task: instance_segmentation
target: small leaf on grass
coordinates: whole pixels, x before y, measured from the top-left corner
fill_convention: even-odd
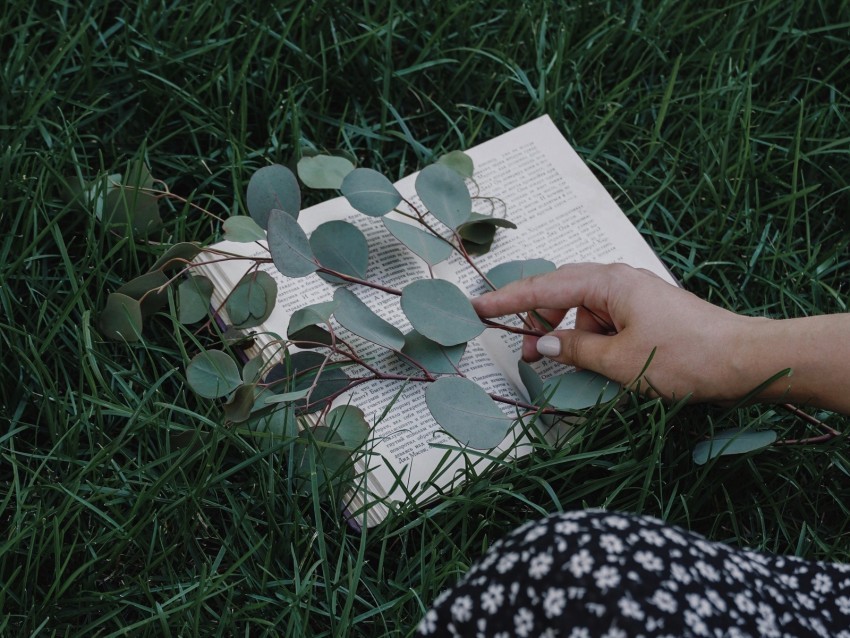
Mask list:
[[[229,241],[238,242],[252,242],[266,239],[266,233],[257,223],[252,217],[239,215],[226,218],[223,224],[224,238]]]
[[[249,419],[251,414],[253,405],[256,388],[254,384],[240,385],[223,406],[224,415],[227,420],[236,423],[240,423]]]
[[[161,308],[167,303],[168,297],[166,290],[163,286],[167,286],[169,279],[160,271],[152,271],[135,278],[118,288],[115,292],[128,296],[140,301],[142,316],[148,316]]]
[[[341,188],[343,180],[354,168],[354,164],[348,159],[343,157],[319,154],[314,156],[303,157],[298,161],[297,168],[298,176],[306,186],[316,189],[337,189]]]
[[[322,266],[340,273],[361,279],[365,277],[368,265],[369,255],[369,248],[367,240],[361,231],[351,223],[339,220],[335,220],[324,223],[317,227],[310,237],[309,243],[315,257]],[[323,273],[319,273],[320,277],[332,283],[346,283],[343,279]]]
[[[206,318],[210,308],[210,300],[214,287],[211,281],[206,276],[191,275],[179,284],[177,291],[178,297],[178,320],[183,324],[191,324]]]
[[[453,249],[450,243],[412,225],[384,217],[383,222],[389,232],[409,249],[424,260],[430,265],[443,261],[451,255]]]
[[[556,265],[552,262],[544,259],[528,259],[505,262],[493,268],[486,273],[487,278],[497,289],[503,287],[509,283],[534,275],[548,273],[557,269]]]
[[[471,198],[464,179],[456,172],[447,166],[439,164],[433,164],[423,169],[416,178],[415,185],[416,191],[424,205],[433,216],[452,229],[456,228],[468,220],[471,214],[472,206]]]
[[[461,443],[477,449],[490,449],[502,442],[507,434],[511,421],[482,388],[472,381],[461,377],[443,377],[428,386],[425,394],[427,407],[438,424]]]
[[[338,288],[334,295],[334,301],[337,305],[334,315],[339,324],[360,337],[389,349],[400,350],[404,345],[404,337],[400,330],[376,314],[352,292],[345,288]]]
[[[753,431],[740,428],[734,428],[716,432],[713,438],[707,441],[701,441],[695,447],[692,454],[694,462],[700,465],[704,464],[709,460],[722,455],[742,454],[764,448],[774,443],[777,438],[777,434],[774,430],[758,431]]]
[[[543,397],[548,405],[560,410],[581,410],[595,405],[599,403],[605,403],[616,397],[620,389],[620,385],[603,376],[587,370],[563,373],[546,379],[543,384]]]
[[[314,482],[320,495],[324,497],[331,497],[333,493],[328,493],[329,488],[333,488],[351,479],[353,468],[350,460],[352,452],[346,448],[343,441],[332,429],[325,426],[317,426],[310,431],[309,440],[299,443],[295,450],[295,458],[297,465],[298,488],[303,492],[308,493],[312,491]]]
[[[121,185],[109,188],[104,199],[102,219],[106,226],[124,228],[129,224],[137,234],[145,235],[159,227],[162,222],[159,213],[159,202],[156,195],[136,188]]]
[[[372,169],[364,168],[357,168],[348,173],[342,182],[341,190],[351,206],[359,212],[369,216],[382,216],[394,209],[402,201],[402,197],[393,184],[382,174]]]
[[[107,338],[115,340],[123,340],[129,342],[134,342],[140,339],[142,327],[142,314],[139,302],[131,297],[118,293],[111,293],[107,298],[106,305],[99,318],[99,325]]]
[[[472,178],[474,170],[474,164],[472,158],[463,151],[455,150],[441,156],[436,162],[447,166],[465,178]]]
[[[451,346],[466,342],[476,337],[485,329],[485,325],[479,319],[469,300],[458,287],[448,281],[437,279],[422,279],[409,284],[402,290],[401,303],[402,310],[416,330],[426,337],[444,346]]]
[[[268,220],[268,246],[274,265],[283,275],[295,278],[306,276],[316,271],[318,267],[307,237],[303,230],[294,218],[280,210],[272,210]]]
[[[325,424],[341,438],[346,447],[352,450],[357,449],[363,445],[368,437],[370,429],[363,412],[360,408],[349,404],[339,406],[331,410],[325,418]]]
[[[221,350],[205,350],[196,355],[189,363],[187,367],[187,380],[191,388],[200,396],[211,399],[226,396],[240,386],[242,382],[238,367],[231,356]]]
[[[452,374],[457,372],[456,367],[460,362],[466,349],[466,343],[450,346],[443,346],[419,333],[415,330],[412,330],[405,335],[405,342],[402,353],[422,366],[432,374]],[[412,366],[411,362],[403,357],[399,358]]]
[[[174,268],[183,268],[201,252],[201,246],[188,242],[180,242],[170,247],[163,255],[159,257],[150,270],[150,271],[159,270],[165,271]]]
[[[261,168],[254,173],[249,181],[247,189],[247,207],[250,215],[259,226],[264,229],[268,228],[269,218],[273,210],[282,210],[293,219],[297,219],[300,211],[301,200],[300,191],[295,175],[286,167],[276,164]]]
[[[260,325],[269,317],[275,306],[277,295],[277,285],[273,277],[264,271],[252,271],[243,276],[233,289],[226,302],[225,309],[234,327],[241,329],[251,328]]]

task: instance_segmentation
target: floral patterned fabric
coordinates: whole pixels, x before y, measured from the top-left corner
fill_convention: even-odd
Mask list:
[[[612,638],[648,636],[693,637],[798,637],[850,638],[850,565],[831,564],[740,550],[667,525],[652,518],[590,510],[555,515],[525,525],[494,545],[454,588],[441,594],[418,625],[417,634],[426,636]]]

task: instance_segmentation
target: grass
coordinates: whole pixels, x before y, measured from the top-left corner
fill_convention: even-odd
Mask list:
[[[380,527],[359,535],[346,527],[316,483],[300,490],[290,455],[258,447],[236,429],[223,426],[220,408],[199,400],[185,387],[183,338],[166,318],[152,322],[142,343],[130,346],[107,342],[95,322],[108,293],[152,264],[160,248],[104,232],[92,213],[66,205],[60,194],[74,176],[119,171],[130,158],[143,157],[171,189],[219,213],[244,211],[245,184],[252,171],[269,161],[290,162],[308,148],[342,148],[356,154],[361,164],[401,177],[444,151],[467,147],[548,112],[685,286],[715,303],[749,314],[787,317],[846,311],[850,249],[850,101],[844,80],[850,70],[850,11],[843,1],[729,2],[713,9],[697,2],[424,2],[416,10],[396,0],[280,2],[247,9],[219,0],[184,3],[10,0],[0,8],[0,371],[0,635],[263,635],[406,636],[438,591],[452,584],[491,543],[519,523],[550,511],[595,506],[652,514],[726,542],[825,560],[850,560],[850,457],[844,437],[817,446],[788,446],[696,466],[689,457],[694,444],[715,427],[772,427],[791,437],[807,433],[806,425],[765,405],[727,411],[705,406],[672,406],[633,397],[605,427],[592,417],[568,444],[471,482],[426,511],[407,506]],[[220,229],[187,209],[163,205],[163,241],[213,240]],[[846,418],[820,414],[832,426],[846,431]]]

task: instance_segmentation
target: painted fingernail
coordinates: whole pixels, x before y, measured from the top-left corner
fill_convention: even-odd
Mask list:
[[[537,342],[537,350],[541,355],[549,357],[556,357],[560,355],[561,351],[561,342],[556,336],[548,335],[540,338]]]

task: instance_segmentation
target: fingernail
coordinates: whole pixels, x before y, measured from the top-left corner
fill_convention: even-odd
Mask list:
[[[537,350],[541,355],[549,357],[556,357],[560,355],[561,351],[561,342],[556,336],[548,335],[540,338],[537,342]]]

